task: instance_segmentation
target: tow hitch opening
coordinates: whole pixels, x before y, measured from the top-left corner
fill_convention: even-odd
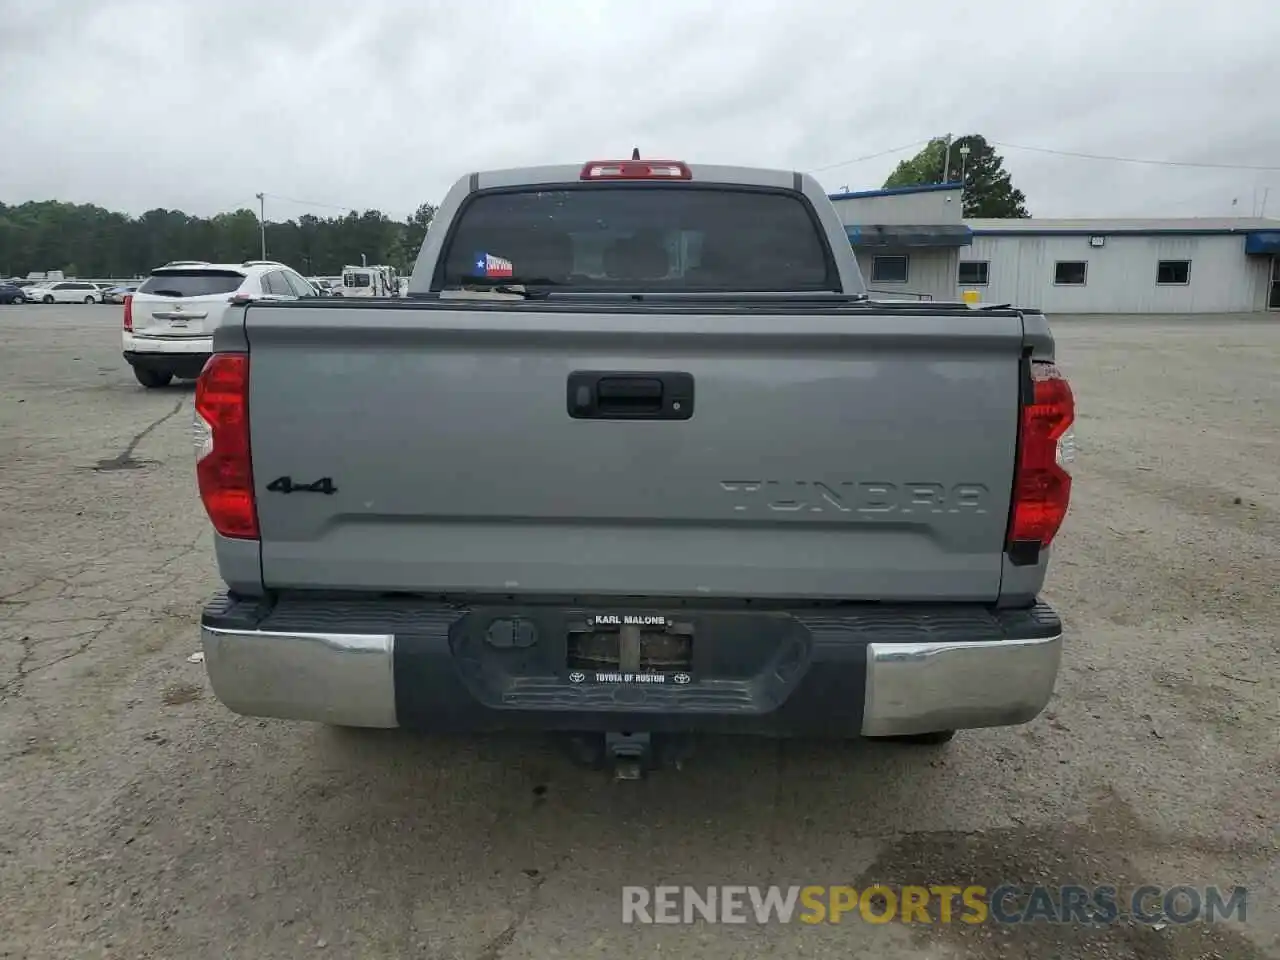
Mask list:
[[[691,736],[680,734],[658,734],[642,731],[612,731],[604,733],[576,733],[569,736],[568,743],[570,755],[575,762],[587,768],[611,771],[615,780],[641,780],[650,772],[666,768],[682,769],[685,762],[692,755],[693,743]]]

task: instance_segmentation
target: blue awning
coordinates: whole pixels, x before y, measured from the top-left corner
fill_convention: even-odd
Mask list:
[[[956,224],[942,225],[857,225],[845,226],[852,247],[859,248],[954,248],[972,245],[972,231],[968,226]]]
[[[1245,249],[1245,254],[1267,254],[1280,255],[1280,231],[1270,231],[1266,232],[1255,232],[1246,234]]]

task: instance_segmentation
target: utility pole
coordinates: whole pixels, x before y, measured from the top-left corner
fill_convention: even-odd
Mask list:
[[[264,193],[260,192],[255,195],[260,202],[260,222],[261,244],[261,259],[266,261],[267,257],[266,229],[265,216],[265,197]]]
[[[949,182],[950,158],[950,153],[952,142],[952,136],[949,132],[945,138],[945,149],[944,160],[943,183]]]

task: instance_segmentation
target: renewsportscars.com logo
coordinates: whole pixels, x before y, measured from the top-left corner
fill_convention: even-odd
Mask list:
[[[1231,920],[1246,921],[1247,893],[1246,887],[1142,886],[1122,892],[1117,886],[1032,886],[1004,884],[991,888],[979,885],[874,885],[859,889],[851,886],[717,886],[698,888],[687,886],[627,886],[621,891],[624,924],[682,924],[705,923],[740,924],[835,924],[845,922],[924,924],[1016,924],[1037,922],[1097,925],[1129,920],[1149,924]]]

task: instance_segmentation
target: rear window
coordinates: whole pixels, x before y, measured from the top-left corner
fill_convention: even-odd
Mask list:
[[[137,288],[137,293],[180,298],[234,293],[246,279],[243,274],[231,271],[188,269],[172,269],[155,272]]]
[[[371,275],[366,273],[344,274],[343,281],[344,286],[349,287],[366,287],[371,286]]]
[[[591,187],[480,194],[465,205],[448,241],[436,289],[511,284],[551,285],[571,291],[734,292],[840,291],[823,233],[805,201],[796,194],[720,187]]]

